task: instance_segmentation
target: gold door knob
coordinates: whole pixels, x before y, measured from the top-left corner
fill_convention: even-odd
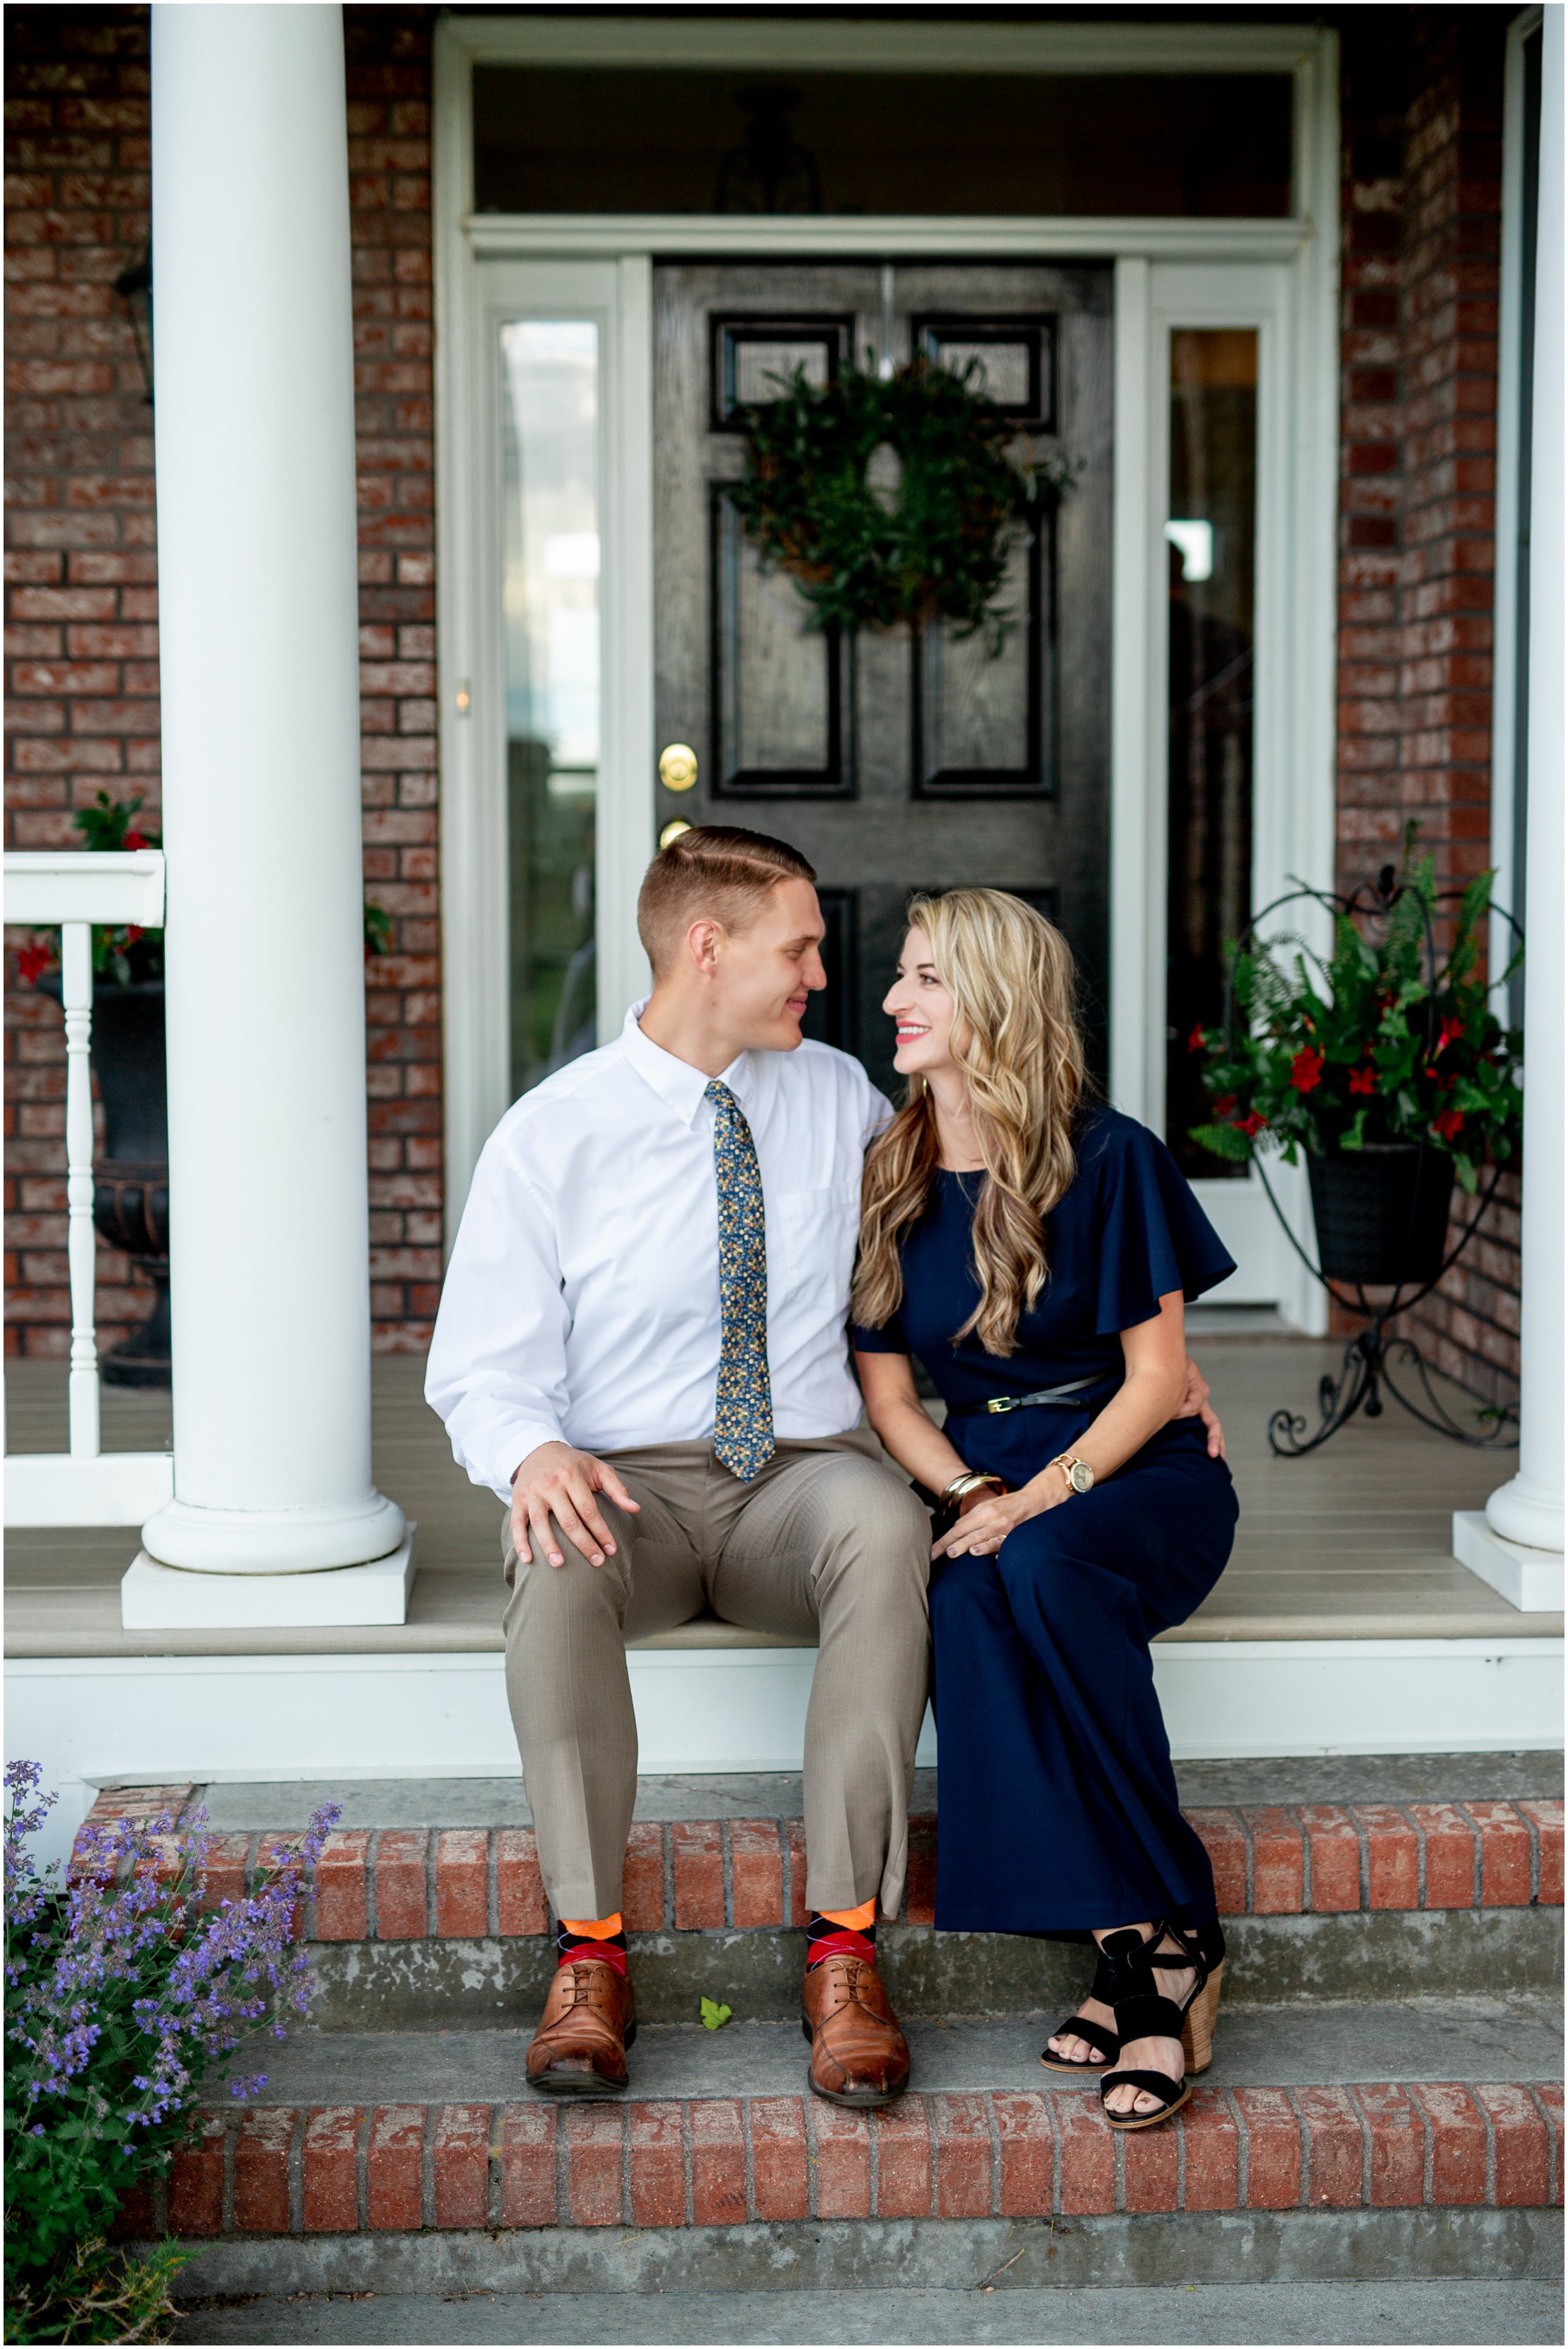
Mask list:
[[[698,767],[696,753],[688,745],[677,742],[666,746],[660,755],[658,765],[660,780],[665,788],[673,792],[685,792],[694,787],[697,778]]]

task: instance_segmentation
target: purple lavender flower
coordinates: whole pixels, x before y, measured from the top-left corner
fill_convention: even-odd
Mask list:
[[[111,2216],[132,2147],[162,2150],[183,2126],[207,2074],[223,2075],[239,2046],[265,2026],[284,2036],[284,2010],[305,2013],[310,1991],[307,1953],[294,1935],[301,1887],[339,1813],[335,1805],[316,1812],[304,1837],[269,1854],[269,1872],[246,1897],[209,1907],[203,1899],[208,1837],[204,1813],[181,1826],[170,1814],[91,1823],[79,1834],[68,1874],[36,1870],[27,1845],[56,1797],[38,1795],[38,1766],[22,1760],[5,1767],[5,1877],[8,2129],[15,2176],[20,2140],[46,2139],[68,2115],[73,2128],[48,2157],[34,2224],[45,2228],[62,2159],[89,2169]],[[263,2074],[232,2079],[229,2093],[242,2098],[260,2093]]]

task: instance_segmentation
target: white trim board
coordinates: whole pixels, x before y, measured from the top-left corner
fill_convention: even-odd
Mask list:
[[[1287,867],[1321,881],[1332,875],[1338,209],[1338,40],[1313,26],[1084,24],[1054,26],[700,16],[681,19],[587,11],[578,16],[448,16],[435,27],[435,258],[438,336],[437,427],[448,1239],[454,1236],[480,1147],[507,1104],[504,973],[504,830],[484,714],[490,698],[485,518],[490,501],[477,369],[484,369],[481,287],[507,265],[616,270],[617,372],[608,386],[624,504],[616,521],[626,559],[607,590],[603,693],[606,770],[602,775],[599,919],[602,1033],[614,1028],[634,989],[630,912],[639,860],[652,850],[651,260],[659,254],[1112,260],[1117,265],[1116,566],[1113,669],[1112,1094],[1144,1116],[1150,990],[1163,957],[1152,952],[1137,864],[1149,864],[1149,761],[1165,735],[1147,668],[1150,581],[1137,574],[1164,457],[1149,444],[1154,281],[1188,266],[1223,309],[1225,276],[1276,279],[1281,346],[1279,527],[1290,547],[1290,596],[1279,607],[1274,783],[1284,803],[1259,831],[1278,841]],[[1278,221],[502,215],[472,212],[471,71],[479,61],[975,71],[1289,71],[1295,89],[1293,217]],[[1285,1313],[1310,1328],[1317,1306],[1289,1270],[1275,1286]]]
[[[1517,710],[1518,585],[1514,555],[1520,521],[1524,130],[1524,43],[1542,24],[1542,9],[1534,5],[1521,12],[1508,26],[1505,49],[1500,256],[1492,698],[1491,824],[1490,857],[1494,870],[1496,903],[1522,920],[1522,908],[1512,904],[1515,858],[1515,760],[1521,713]],[[1494,975],[1506,967],[1515,946],[1510,925],[1493,914],[1489,942],[1489,972]],[[1496,1006],[1500,1017],[1506,1017],[1506,993],[1501,990]]]
[[[174,1497],[173,1453],[112,1452],[88,1455],[68,1453],[5,1455],[4,1524],[8,1528],[139,1526]]]
[[[569,15],[452,13],[438,26],[469,62],[664,67],[725,67],[957,73],[1296,72],[1313,57],[1318,36],[1311,25],[1273,26],[1244,21],[1221,25],[1083,22],[1049,25],[863,18],[848,20],[816,13],[794,19],[699,11],[686,19],[586,8]]]
[[[499,1653],[13,1660],[6,1665],[7,1751],[39,1762],[46,1785],[62,1793],[54,1834],[63,1850],[101,1783],[512,1775],[519,1766]],[[1177,1759],[1379,1753],[1555,1749],[1562,1744],[1562,1639],[1156,1642],[1155,1679]],[[778,1650],[634,1651],[628,1658],[644,1773],[799,1771],[815,1651]],[[938,1758],[929,1714],[917,1759],[923,1766]]]

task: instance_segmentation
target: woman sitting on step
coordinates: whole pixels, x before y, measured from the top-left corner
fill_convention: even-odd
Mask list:
[[[964,888],[913,903],[897,978],[882,1007],[897,1022],[896,1068],[910,1080],[907,1103],[872,1145],[867,1163],[853,1340],[870,1422],[890,1454],[943,1505],[930,1586],[940,1764],[937,1928],[1094,1940],[1099,1951],[1089,1997],[1051,2039],[1042,2060],[1058,2072],[1099,2072],[1107,2117],[1124,2130],[1155,2125],[1186,2101],[1186,2073],[1205,2068],[1224,1954],[1208,1855],[1181,1814],[1152,1674],[1150,1636],[1188,1618],[1214,1586],[1230,1555],[1238,1508],[1221,1442],[1180,1411],[1186,1386],[1183,1306],[1234,1269],[1170,1154],[1150,1131],[1088,1098],[1070,951],[1057,931],[1026,903],[995,890]],[[918,1400],[911,1357],[922,1362],[948,1408],[940,1431]]]

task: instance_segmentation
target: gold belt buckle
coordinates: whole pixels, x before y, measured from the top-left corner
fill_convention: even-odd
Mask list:
[[[1002,1397],[990,1399],[986,1402],[985,1409],[988,1413],[996,1414],[1008,1413],[1016,1405],[1012,1398]]]

